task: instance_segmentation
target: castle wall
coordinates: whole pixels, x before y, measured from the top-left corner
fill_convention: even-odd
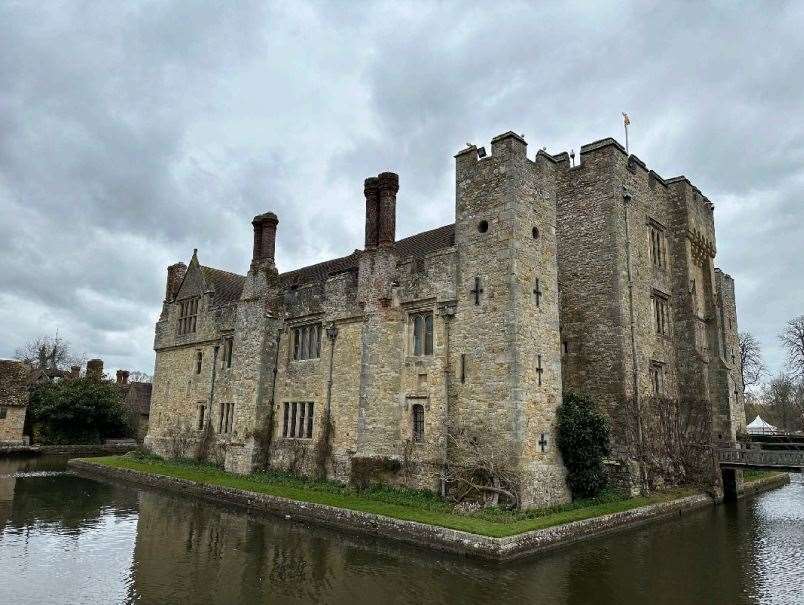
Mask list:
[[[742,375],[734,283],[733,278],[719,269],[715,269],[717,308],[720,320],[722,351],[722,365],[720,369],[719,386],[721,391],[719,398],[724,407],[720,415],[720,425],[716,428],[724,440],[734,440],[738,432],[745,431],[746,421],[744,403],[744,387]]]
[[[580,166],[571,168],[566,154],[556,157],[560,171],[558,190],[559,276],[561,287],[561,330],[564,347],[564,389],[583,393],[604,404],[613,420],[615,450],[637,437],[635,408],[623,405],[634,398],[635,385],[640,400],[656,397],[694,401],[708,400],[716,411],[723,401],[722,372],[718,369],[721,327],[716,311],[713,261],[715,245],[711,205],[684,177],[665,181],[634,156],[627,156],[619,144],[609,139],[582,147]],[[656,306],[667,305],[664,335],[656,330]],[[658,394],[655,372],[662,374]],[[655,261],[657,237],[661,261]],[[732,415],[721,408],[721,420]],[[643,418],[643,427],[652,419]]]
[[[277,219],[271,212],[254,218],[254,257],[245,278],[200,267],[195,254],[187,269],[169,267],[166,301],[155,336],[156,363],[150,429],[145,443],[161,454],[169,454],[174,427],[190,432],[187,450],[199,451],[198,408],[203,402],[214,433],[210,453],[229,470],[244,474],[265,463],[308,475],[321,472],[317,454],[329,409],[332,429],[326,475],[348,481],[356,462],[367,459],[398,460],[402,468],[384,479],[416,487],[439,489],[449,426],[479,428],[517,456],[525,479],[524,504],[547,505],[568,500],[564,468],[556,444],[555,413],[565,391],[583,394],[602,404],[614,422],[614,448],[627,449],[637,424],[633,402],[653,397],[707,401],[715,412],[715,434],[730,439],[743,421],[739,368],[730,357],[738,345],[733,280],[714,269],[715,240],[711,204],[683,177],[665,181],[610,138],[582,147],[580,166],[571,168],[568,155],[527,157],[525,140],[511,131],[492,140],[490,156],[481,158],[473,145],[457,154],[454,239],[425,246],[394,240],[397,176],[389,172],[366,180],[366,249],[346,257],[279,276],[273,258]],[[314,404],[311,434],[285,435],[284,410],[302,402]],[[294,359],[294,330],[313,325],[320,331],[320,350],[306,359]],[[424,313],[432,320],[432,354],[415,354],[413,339],[415,317]],[[178,335],[180,301],[200,295],[197,331]],[[219,298],[233,276],[242,281],[237,298],[221,306]],[[414,435],[413,409],[424,409],[422,437]],[[234,340],[232,367],[223,361],[226,338]],[[220,432],[223,410],[233,413],[232,430]],[[665,327],[657,332],[656,309],[666,307]],[[203,354],[201,373],[194,372],[197,351]],[[217,293],[205,276],[220,283]]]
[[[627,288],[626,260],[622,245],[622,188],[611,178],[618,152],[612,146],[582,154],[580,166],[571,168],[565,153],[559,164],[557,203],[557,228],[562,352],[563,390],[587,396],[600,403],[615,417],[620,403],[632,393],[629,300]]]

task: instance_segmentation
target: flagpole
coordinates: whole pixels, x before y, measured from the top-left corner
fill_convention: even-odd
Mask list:
[[[630,120],[627,113],[623,112],[622,111],[625,134],[625,141],[626,145],[625,146],[627,155],[629,152],[629,146],[628,127],[629,123],[630,125]]]
[[[628,129],[628,125],[624,123],[625,135],[626,149],[626,153],[629,154],[629,144]]]

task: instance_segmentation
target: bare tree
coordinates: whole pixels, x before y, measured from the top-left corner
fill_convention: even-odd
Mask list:
[[[787,353],[787,360],[792,374],[799,379],[804,380],[804,315],[801,315],[788,321],[783,332],[778,336]]]
[[[152,376],[144,372],[138,371],[132,371],[129,375],[129,381],[133,382],[152,383]]]
[[[763,398],[766,406],[771,413],[770,421],[779,428],[785,431],[797,430],[801,425],[801,410],[797,404],[799,389],[793,377],[786,373],[780,372],[767,383],[763,392]]]
[[[760,344],[758,340],[748,331],[742,332],[738,335],[740,353],[742,382],[745,388],[758,384],[761,378],[767,371],[763,359]]]
[[[472,427],[454,426],[448,430],[448,461],[444,469],[444,477],[451,499],[459,503],[469,499],[481,499],[485,505],[493,506],[499,504],[501,496],[510,508],[520,508],[521,502],[522,477],[518,469],[517,451],[513,444],[500,432],[486,425],[472,425]]]
[[[16,350],[15,355],[17,359],[37,368],[54,370],[59,369],[67,369],[72,365],[82,365],[84,356],[74,356],[71,352],[70,344],[62,338],[56,332],[55,336],[41,336],[34,338]]]

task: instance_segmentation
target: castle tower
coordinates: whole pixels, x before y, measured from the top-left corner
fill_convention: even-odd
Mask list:
[[[455,423],[482,423],[510,440],[519,457],[526,480],[522,499],[526,507],[569,500],[564,470],[556,444],[555,413],[562,397],[558,308],[558,289],[555,227],[555,184],[553,160],[541,152],[533,162],[526,157],[527,145],[523,138],[510,131],[492,139],[491,156],[480,159],[477,147],[471,146],[456,155],[456,217],[455,238],[458,260],[456,291],[458,300],[452,347],[456,356],[462,355],[466,368],[463,382],[456,381]]]

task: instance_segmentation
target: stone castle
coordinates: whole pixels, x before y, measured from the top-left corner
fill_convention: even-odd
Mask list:
[[[683,176],[665,180],[611,138],[582,146],[577,167],[565,152],[554,156],[540,150],[531,160],[524,137],[508,132],[492,139],[490,153],[471,145],[456,154],[455,223],[397,240],[395,225],[399,177],[390,171],[365,180],[365,246],[347,256],[279,274],[274,261],[278,217],[271,212],[254,217],[253,259],[245,276],[201,265],[195,252],[189,263],[168,266],[165,300],[155,333],[156,362],[147,446],[164,456],[211,438],[226,469],[245,474],[264,462],[270,442],[272,463],[309,473],[313,449],[325,429],[331,446],[328,476],[347,481],[355,459],[404,459],[418,470],[402,482],[436,490],[447,451],[447,429],[451,424],[493,426],[516,450],[525,483],[521,502],[532,507],[569,500],[561,458],[555,443],[555,415],[564,391],[587,394],[616,417],[623,401],[655,396],[704,401],[712,408],[714,440],[732,441],[744,421],[733,279],[714,267],[715,243],[713,204]]]

